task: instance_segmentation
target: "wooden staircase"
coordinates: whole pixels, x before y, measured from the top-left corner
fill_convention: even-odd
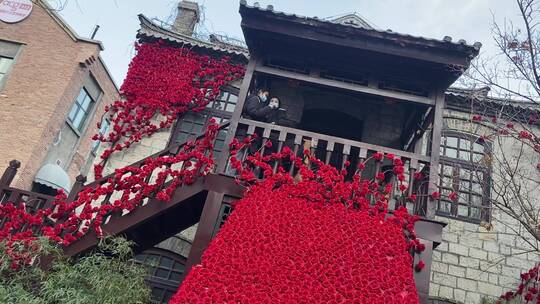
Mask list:
[[[200,262],[202,254],[209,244],[221,222],[219,218],[223,203],[229,202],[241,198],[243,194],[243,188],[237,185],[233,177],[223,174],[213,173],[199,178],[192,184],[179,187],[173,194],[169,202],[164,202],[152,197],[145,198],[144,205],[128,213],[112,213],[102,226],[104,235],[121,235],[136,243],[135,252],[141,252],[152,247],[164,240],[197,223],[198,227],[187,262],[185,274],[189,272],[190,267]],[[416,263],[421,258],[426,264],[424,271],[415,273],[415,278],[421,303],[427,303],[429,287],[432,251],[441,241],[442,229],[444,225],[436,221],[424,219],[417,222],[415,227],[418,237],[427,249],[420,255],[415,256]],[[10,187],[20,165],[19,161],[12,161],[0,179],[0,203],[11,202],[15,204],[25,203],[33,210],[50,207],[54,197]],[[99,239],[94,231],[90,230],[86,235],[65,248],[65,253],[70,256],[74,256],[86,253],[99,243]],[[95,181],[85,184],[86,178],[82,176],[78,176],[67,199],[75,200],[79,192],[89,187],[94,187],[107,183],[112,174]],[[180,153],[184,143],[170,147],[151,156],[153,158]],[[99,203],[107,203],[114,199],[114,194],[105,196]],[[131,165],[137,167],[144,165],[144,159]]]

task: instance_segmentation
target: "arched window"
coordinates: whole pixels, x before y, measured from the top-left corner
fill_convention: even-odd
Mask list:
[[[489,198],[490,176],[490,154],[491,152],[489,143],[482,141],[476,136],[464,133],[452,131],[443,131],[440,150],[439,179],[439,186],[441,194],[441,198],[438,202],[437,209],[437,214],[443,216],[455,218],[473,222],[489,221]],[[457,200],[452,202],[449,198],[449,194],[454,191],[457,195]]]
[[[149,274],[146,279],[147,283],[151,288],[151,303],[167,303],[174,294],[180,285],[185,268],[186,258],[170,251],[158,248],[152,248],[134,257],[134,262],[145,265],[148,268]]]

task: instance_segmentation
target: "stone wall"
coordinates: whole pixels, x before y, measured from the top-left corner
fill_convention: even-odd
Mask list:
[[[171,133],[171,128],[164,129],[156,133],[149,137],[143,137],[140,142],[130,146],[130,148],[122,151],[113,153],[105,165],[103,172],[103,176],[112,173],[116,169],[125,167],[156,153],[162,151],[167,146]],[[101,162],[100,156],[104,150],[109,146],[103,143],[98,150],[96,159],[94,160],[94,164]],[[94,174],[92,168],[88,175],[88,180],[90,181],[94,180]],[[151,123],[159,124],[160,119],[164,118],[160,116],[153,119]]]
[[[439,216],[435,219],[447,223],[443,231],[443,242],[434,250],[431,276],[430,295],[437,298],[451,300],[458,303],[481,303],[483,298],[496,298],[511,288],[515,288],[519,278],[519,274],[531,268],[535,262],[540,261],[540,256],[536,253],[527,252],[530,248],[519,235],[528,236],[516,221],[505,214],[496,209],[492,209],[491,223],[475,224]],[[480,135],[491,133],[489,129],[481,127],[468,121],[468,116],[464,113],[447,110],[445,114],[445,129],[457,130]],[[504,153],[511,155],[515,142],[507,141],[498,147],[494,144],[493,154],[496,158]],[[497,175],[492,175],[492,179],[497,179]],[[497,171],[495,162],[493,172]]]

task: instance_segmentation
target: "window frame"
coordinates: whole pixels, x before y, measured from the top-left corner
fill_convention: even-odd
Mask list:
[[[185,267],[187,262],[187,258],[181,255],[168,250],[156,247],[154,247],[141,252],[138,256],[142,254],[146,256],[143,261],[137,260],[134,256],[133,262],[139,265],[144,265],[153,271],[147,275],[145,279],[146,282],[152,291],[157,288],[162,290],[161,298],[158,302],[154,300],[150,303],[165,303],[165,292],[172,292],[172,294],[176,293],[178,287],[183,281],[185,273]],[[171,268],[167,268],[169,272],[168,276],[169,278],[174,269],[174,263],[178,263],[184,265],[184,269],[182,272],[179,282],[176,282],[172,280],[157,276],[154,275],[158,269],[164,269],[167,267],[160,267],[159,262],[163,256],[172,260]],[[158,256],[158,265],[151,265],[146,263],[147,257],[150,255]]]
[[[438,180],[437,180],[439,192],[442,194],[444,189],[449,189],[458,194],[461,192],[466,192],[469,197],[466,204],[455,202],[450,202],[451,205],[450,212],[441,211],[441,205],[443,201],[448,202],[443,195],[437,200],[436,213],[439,216],[462,221],[474,223],[479,223],[483,221],[490,222],[491,218],[491,205],[490,201],[491,189],[491,172],[492,174],[491,162],[480,164],[474,162],[474,143],[482,145],[484,150],[483,152],[484,158],[491,159],[492,151],[492,143],[488,141],[479,141],[480,136],[457,130],[443,130],[441,133],[441,138],[448,137],[458,138],[456,146],[457,153],[455,158],[451,157],[445,155],[447,144],[441,141],[439,156]],[[459,169],[471,170],[471,180],[468,182],[472,183],[472,177],[476,174],[473,172],[480,172],[484,177],[480,183],[482,187],[481,200],[481,204],[476,207],[472,203],[471,196],[478,192],[472,192],[472,185],[465,191],[460,189],[462,179],[459,177]],[[466,149],[460,148],[460,139],[471,141],[471,146],[469,150],[465,150],[470,152],[469,161],[459,158],[459,152]],[[443,187],[444,166],[453,167],[451,188]],[[459,215],[459,205],[468,206],[469,213],[467,216]],[[480,218],[471,217],[470,213],[471,207],[480,209]]]
[[[88,119],[92,114],[96,105],[97,101],[98,100],[94,100],[86,88],[83,86],[79,91],[72,104],[67,114],[66,121],[68,124],[75,132],[79,137],[83,134],[88,124]],[[83,104],[79,104],[78,99],[83,91],[90,100],[89,107],[85,110],[81,110],[83,109],[84,99]],[[80,111],[84,111],[84,115],[81,120],[78,127],[76,126],[74,121],[70,117],[71,112],[72,112],[74,107],[77,107],[77,110],[74,115],[73,119],[77,118]]]
[[[202,125],[202,131],[204,131],[207,127],[211,118],[216,118],[218,124],[222,124],[228,121],[230,122],[233,114],[238,102],[239,89],[231,86],[225,86],[220,89],[221,92],[227,93],[230,95],[235,95],[237,99],[234,111],[227,111],[215,108],[216,107],[205,107],[202,111],[195,113],[188,113],[179,117],[176,121],[167,146],[169,147],[181,142],[177,140],[181,133],[188,134],[186,140],[193,140],[198,136],[204,134],[202,133],[193,132],[193,128],[190,132],[182,130],[183,124],[188,115],[205,115],[203,124]],[[215,146],[218,146],[217,142],[223,142],[223,146],[220,148],[215,147],[216,156],[225,149],[225,139],[228,128],[220,130],[216,140]],[[213,104],[221,99],[217,98],[215,100],[210,102],[209,104]],[[229,95],[225,106],[229,104],[230,97]],[[192,121],[190,125],[194,125]]]
[[[98,131],[99,136],[100,135],[102,135],[105,137],[109,133],[110,127],[110,120],[106,118],[103,118],[102,122],[101,120],[101,127]],[[96,156],[100,146],[101,146],[101,141],[97,140],[95,140],[92,144],[91,150],[91,154],[94,156]],[[103,128],[103,127],[106,123],[107,127],[104,132],[102,132]]]
[[[15,64],[16,64],[25,45],[24,43],[20,42],[5,40],[0,40],[0,57],[11,59],[11,62],[7,70],[3,75],[4,75],[0,80],[0,93],[4,88],[8,79],[13,71]],[[1,45],[4,44],[4,46]]]
[[[5,72],[1,72],[0,70],[0,77],[1,75],[0,82],[0,83],[4,82],[7,78],[9,75],[15,60],[13,57],[5,56],[1,54],[0,55],[0,61],[3,59],[11,60],[10,61],[6,71]]]

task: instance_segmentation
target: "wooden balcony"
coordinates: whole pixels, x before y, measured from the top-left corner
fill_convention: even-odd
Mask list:
[[[406,184],[410,186],[406,195],[416,194],[419,198],[416,202],[405,205],[412,213],[422,216],[426,216],[426,210],[429,179],[430,157],[423,155],[362,142],[316,133],[298,129],[241,118],[238,124],[236,132],[237,137],[251,136],[255,134],[262,139],[255,142],[255,149],[264,154],[280,151],[283,147],[288,147],[299,157],[305,149],[309,149],[312,155],[339,169],[343,169],[346,161],[350,161],[350,165],[347,169],[347,177],[352,177],[359,163],[365,163],[367,168],[363,170],[362,179],[374,179],[377,173],[391,171],[392,161],[388,160],[377,162],[369,157],[378,152],[386,154],[392,154],[401,159],[405,165]],[[392,198],[391,207],[396,208],[404,204]],[[413,177],[417,172],[421,172],[426,179],[418,180]],[[388,176],[387,183],[397,184],[394,176]],[[264,148],[267,141],[272,141],[272,149]],[[290,174],[294,174],[294,168],[290,166],[284,169],[289,170]],[[389,197],[393,198],[396,193],[395,188]],[[274,170],[277,170],[278,163],[274,162]]]

